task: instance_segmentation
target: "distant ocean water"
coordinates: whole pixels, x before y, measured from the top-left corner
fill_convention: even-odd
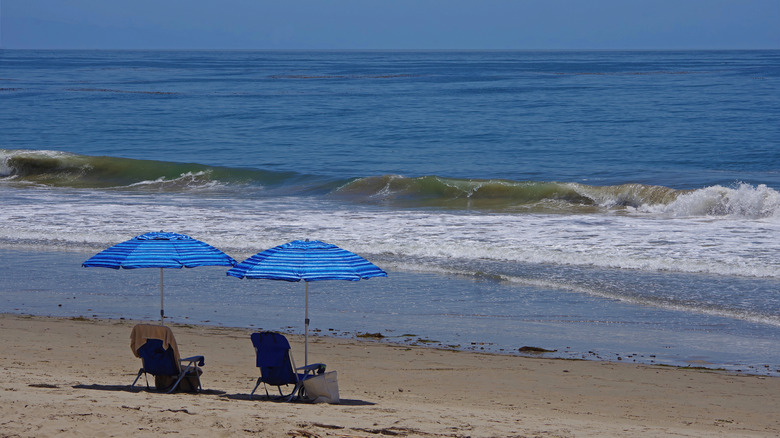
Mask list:
[[[780,51],[371,52],[241,51],[4,51],[0,51],[0,290],[5,312],[154,319],[158,278],[153,272],[82,269],[79,263],[100,249],[149,231],[175,231],[209,242],[240,260],[264,249],[298,238],[321,239],[361,254],[388,271],[391,277],[358,282],[313,283],[312,326],[329,333],[382,332],[394,341],[510,353],[527,344],[554,350],[558,356],[716,367],[775,375],[780,366]],[[174,320],[301,331],[300,285],[225,278],[220,270],[200,268],[166,274],[167,314]]]

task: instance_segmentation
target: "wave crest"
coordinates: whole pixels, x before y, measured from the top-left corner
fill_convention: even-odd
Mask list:
[[[164,190],[187,190],[209,188],[234,184],[239,186],[252,185],[261,187],[267,184],[277,184],[290,179],[290,175],[276,172],[266,172],[249,169],[235,169],[191,163],[183,163],[100,156],[85,156],[65,152],[42,150],[14,150],[0,149],[0,180],[60,187],[85,188],[118,188]]]
[[[60,187],[168,191],[190,191],[219,189],[229,196],[243,197],[277,195],[332,196],[360,204],[384,205],[397,208],[423,208],[511,213],[595,214],[604,213],[651,214],[670,216],[725,216],[751,218],[780,218],[780,192],[767,186],[739,183],[732,187],[712,186],[694,190],[678,190],[658,185],[628,184],[609,186],[594,186],[571,182],[519,181],[500,179],[470,179],[446,178],[434,175],[415,177],[388,175],[336,180],[290,172],[277,172],[246,168],[231,168],[190,163],[182,163],[112,157],[85,156],[64,152],[40,150],[0,150],[0,180]]]
[[[359,202],[376,203],[411,207],[456,208],[498,210],[560,208],[549,206],[560,203],[570,206],[593,207],[595,204],[591,198],[578,192],[573,185],[552,182],[464,179],[444,178],[436,176],[426,176],[411,178],[395,175],[386,175],[357,179],[337,189],[335,194]]]
[[[661,213],[676,216],[720,216],[741,217],[754,219],[780,217],[780,192],[761,184],[757,186],[739,182],[735,187],[712,186],[679,194],[672,202],[652,205],[644,204],[637,210],[653,213]]]

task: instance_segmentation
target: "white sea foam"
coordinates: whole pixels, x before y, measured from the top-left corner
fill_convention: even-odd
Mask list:
[[[162,229],[186,233],[242,255],[250,255],[262,249],[301,237],[332,241],[351,250],[371,254],[385,254],[397,257],[421,257],[448,260],[482,260],[627,269],[652,272],[684,272],[780,279],[780,239],[780,223],[775,216],[748,219],[743,216],[702,217],[621,215],[524,215],[432,212],[343,207],[320,200],[293,198],[238,200],[234,198],[211,199],[178,193],[151,196],[116,193],[92,192],[35,189],[0,192],[4,207],[0,212],[0,244],[48,243],[54,246],[87,247],[106,246],[147,231]]]
[[[643,205],[637,209],[643,212],[668,214],[674,216],[724,216],[750,218],[780,218],[780,192],[763,185],[754,186],[740,182],[736,187],[711,186],[679,195],[676,200],[668,204]]]
[[[161,177],[154,180],[146,180],[131,184],[127,186],[117,187],[120,189],[131,188],[154,189],[165,191],[168,190],[172,191],[179,190],[208,190],[226,187],[226,183],[211,179],[212,172],[209,169],[204,171],[180,173],[179,177],[171,179],[165,177]]]

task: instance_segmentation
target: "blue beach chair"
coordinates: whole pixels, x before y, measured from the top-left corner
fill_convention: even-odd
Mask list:
[[[134,327],[131,333],[131,348],[135,356],[142,359],[142,366],[131,386],[132,390],[143,373],[146,378],[146,385],[149,390],[148,374],[154,375],[156,389],[170,393],[177,389],[190,392],[200,392],[202,388],[200,377],[202,370],[198,367],[204,365],[204,356],[201,355],[180,359],[176,342],[171,329],[166,326],[139,324]]]
[[[307,366],[296,368],[292,357],[290,345],[286,337],[281,334],[273,332],[252,333],[250,337],[256,352],[256,365],[260,370],[260,375],[250,395],[250,400],[261,383],[265,384],[266,396],[270,398],[267,386],[277,386],[281,398],[290,401],[296,398],[301,398],[304,394],[303,382],[308,379],[324,372],[327,365],[321,363],[311,364]],[[292,391],[288,394],[284,394],[281,386],[294,385]]]

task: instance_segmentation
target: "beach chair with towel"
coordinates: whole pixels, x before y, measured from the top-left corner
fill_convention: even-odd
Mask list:
[[[182,391],[193,392],[198,392],[202,390],[200,379],[202,371],[199,367],[204,365],[204,355],[193,356],[182,359],[180,358],[176,341],[170,328],[166,326],[144,324],[140,324],[133,327],[131,334],[131,349],[136,357],[142,358],[142,366],[131,386],[132,390],[143,373],[146,378],[147,390],[149,387],[148,374],[152,374],[155,378],[155,385],[156,389],[170,393],[177,389]]]
[[[284,335],[274,332],[252,333],[250,337],[256,352],[256,365],[260,370],[260,375],[250,395],[250,400],[261,383],[265,384],[266,396],[270,398],[267,386],[276,386],[280,394],[280,398],[289,401],[296,399],[311,401],[338,403],[338,388],[333,386],[335,379],[335,372],[325,373],[326,365],[321,363],[310,364],[296,369],[289,342]],[[330,383],[327,396],[316,395],[317,400],[313,399],[314,394],[307,393],[306,382],[317,383],[320,379],[322,384]],[[294,385],[292,391],[286,395],[283,391],[282,386]],[[318,392],[317,388],[322,385],[309,386],[313,391]],[[325,382],[326,374],[329,379]]]

